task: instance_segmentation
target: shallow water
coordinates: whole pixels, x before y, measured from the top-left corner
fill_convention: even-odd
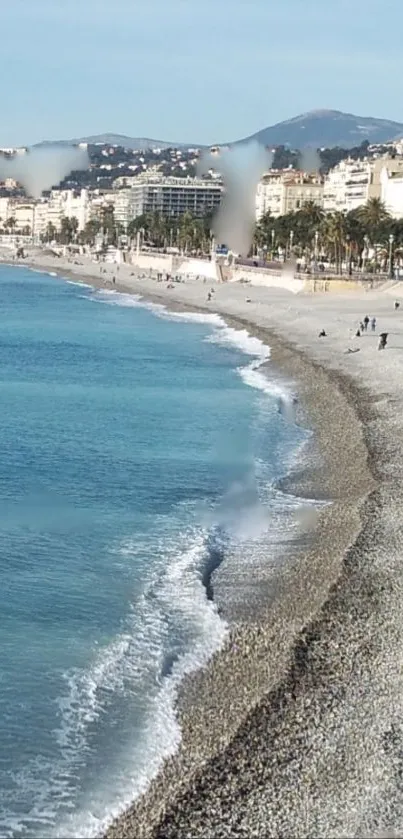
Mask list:
[[[176,687],[183,674],[204,663],[225,637],[226,627],[210,598],[210,575],[219,562],[267,547],[268,533],[274,557],[276,533],[292,530],[291,510],[299,502],[278,492],[274,482],[289,469],[307,435],[279,412],[279,396],[289,396],[260,369],[270,350],[244,331],[229,329],[217,315],[174,314],[130,296],[94,290],[22,269],[0,267],[1,332],[0,337],[0,575],[1,644],[0,649],[0,835],[6,837],[95,836],[147,783],[165,755],[177,747],[180,735],[173,709]]]

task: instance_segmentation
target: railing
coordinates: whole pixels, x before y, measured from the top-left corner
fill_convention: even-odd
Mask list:
[[[35,238],[31,235],[28,236],[17,233],[11,234],[0,234],[0,244],[4,245],[4,244],[12,246],[17,245],[26,245],[35,243]]]

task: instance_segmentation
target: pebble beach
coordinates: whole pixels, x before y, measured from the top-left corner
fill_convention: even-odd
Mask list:
[[[144,795],[110,826],[106,837],[176,837],[366,837],[403,835],[403,528],[402,523],[403,489],[403,292],[399,288],[331,294],[295,294],[279,289],[216,283],[210,302],[204,284],[190,279],[169,289],[152,279],[134,275],[133,266],[120,266],[114,290],[141,295],[170,307],[209,310],[264,340],[271,347],[270,367],[289,379],[298,395],[297,416],[314,431],[307,463],[287,480],[287,490],[303,497],[325,499],[308,531],[301,524],[301,538],[279,572],[274,590],[265,579],[264,564],[255,576],[250,601],[238,606],[236,573],[223,563],[213,577],[214,600],[231,628],[227,642],[204,669],[184,681],[177,708],[183,734],[179,751],[166,762]],[[101,287],[111,286],[112,267],[108,277],[100,276],[99,266],[80,257],[79,264],[41,254],[30,258],[31,266]],[[377,318],[377,331],[354,338],[358,324],[366,315]],[[388,346],[382,353],[376,349],[380,331],[388,332]],[[394,309],[394,299],[402,299],[402,309]]]

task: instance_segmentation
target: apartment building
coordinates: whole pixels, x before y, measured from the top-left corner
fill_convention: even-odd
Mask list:
[[[34,224],[34,218],[35,204],[32,202],[28,202],[24,203],[15,203],[12,207],[12,217],[15,219],[14,232],[25,233],[28,235],[32,235]]]
[[[312,202],[319,206],[323,206],[323,182],[319,174],[310,174],[288,169],[283,171],[273,171],[266,174],[258,185],[256,197],[256,215],[257,221],[268,212],[275,217],[299,210],[306,204]]]
[[[34,238],[38,241],[45,235],[48,224],[48,202],[44,199],[42,199],[35,204],[34,216],[33,229],[33,234]]]
[[[193,178],[155,177],[144,177],[140,176],[132,181],[129,189],[120,189],[115,192],[113,202],[115,210],[115,218],[125,229],[132,219],[147,213],[159,213],[165,216],[173,218],[188,212],[198,218],[204,217],[207,213],[215,210],[221,203],[223,187],[221,182]]]
[[[371,166],[371,177],[368,198],[382,198],[383,186],[383,172],[386,171],[392,176],[398,176],[403,173],[403,156],[395,154],[382,156],[372,161]]]
[[[348,159],[342,161],[336,166],[330,170],[325,179],[323,197],[323,207],[326,212],[348,212],[356,209],[366,203],[368,199],[371,180],[371,163],[367,160],[354,160]]]
[[[78,231],[83,230],[89,219],[90,213],[90,202],[88,190],[84,189],[79,191],[71,190],[51,190],[48,206],[48,222],[54,225],[58,231],[61,225],[61,221],[63,217],[72,218],[76,218],[78,222]]]
[[[144,207],[143,212],[157,212],[169,217],[177,217],[187,212],[191,213],[198,218],[202,218],[208,213],[215,210],[221,203],[223,191],[223,185],[219,182],[193,178],[179,178],[169,177],[160,180],[150,181],[145,184],[144,197]]]
[[[403,168],[399,171],[390,171],[387,166],[384,166],[380,174],[381,193],[380,197],[390,215],[395,218],[403,218]]]

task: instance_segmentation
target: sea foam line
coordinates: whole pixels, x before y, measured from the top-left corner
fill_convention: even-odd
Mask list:
[[[89,730],[94,720],[103,712],[102,694],[104,687],[122,692],[130,684],[133,690],[149,669],[159,682],[159,689],[152,699],[143,733],[140,752],[136,754],[134,774],[130,743],[127,757],[122,756],[128,771],[121,774],[121,787],[110,795],[110,779],[107,779],[108,789],[98,791],[96,802],[87,802],[85,809],[64,817],[53,836],[75,836],[92,837],[102,835],[111,821],[123,812],[148,786],[160,769],[163,760],[177,751],[181,740],[181,731],[176,712],[177,691],[185,675],[205,666],[214,652],[222,646],[228,631],[214,604],[206,599],[201,573],[206,553],[206,534],[199,532],[185,549],[177,552],[175,543],[171,545],[171,558],[159,579],[150,580],[133,615],[133,626],[99,654],[89,672],[73,672],[68,678],[68,691],[60,707],[63,722],[58,734],[63,756],[71,756],[68,765],[61,766],[63,780],[74,774],[76,760],[87,747]],[[172,665],[169,675],[160,675],[166,644],[166,619],[173,611],[177,620],[190,627],[187,647]],[[134,539],[133,544],[121,545],[120,552],[124,555],[136,554],[139,542]],[[167,546],[164,541],[161,547],[161,557],[166,557]]]
[[[239,367],[238,372],[246,385],[261,391],[267,395],[288,400],[292,397],[291,389],[284,383],[273,382],[260,368],[270,359],[270,347],[260,339],[252,335],[245,329],[236,329],[227,325],[223,317],[216,313],[171,310],[162,305],[147,300],[140,295],[135,295],[120,293],[115,290],[103,289],[96,292],[92,299],[96,301],[131,308],[144,308],[152,312],[158,317],[168,320],[205,324],[214,327],[214,332],[205,339],[209,342],[219,344],[225,347],[237,349],[246,355],[253,356],[253,361],[248,365]]]

